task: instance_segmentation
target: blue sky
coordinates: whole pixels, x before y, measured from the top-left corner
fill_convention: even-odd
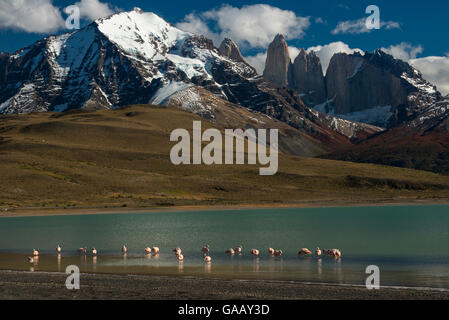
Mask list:
[[[218,8],[223,4],[228,4],[235,7],[263,3],[286,10],[294,11],[298,16],[320,18],[326,22],[322,24],[312,23],[303,38],[298,40],[290,39],[289,43],[298,47],[309,47],[337,41],[342,41],[353,47],[369,50],[405,42],[423,46],[423,55],[444,55],[449,49],[447,42],[443,40],[449,30],[449,1],[441,0],[407,0],[341,1],[337,0],[279,1],[227,1],[223,2],[190,0],[190,1],[169,0],[165,1],[154,1],[136,0],[132,1],[116,0],[108,0],[111,5],[126,10],[131,10],[135,5],[146,11],[153,11],[171,23],[180,22],[186,14],[193,12],[199,13]],[[369,4],[375,4],[381,9],[381,19],[387,21],[397,21],[400,25],[400,29],[378,31],[367,34],[330,34],[340,21],[354,20],[366,16],[365,9]],[[42,34],[32,34],[17,30],[13,31],[0,27],[0,51],[14,51],[42,38]],[[73,4],[75,0],[54,0],[53,4],[57,7],[63,7]]]
[[[378,48],[383,48],[402,60],[423,59],[429,56],[438,56],[440,59],[437,66],[432,59],[432,69],[428,72],[433,81],[447,81],[440,86],[446,86],[449,93],[449,46],[445,40],[449,27],[449,0],[380,0],[360,1],[338,0],[254,1],[227,1],[223,2],[190,0],[186,1],[173,0],[159,1],[136,0],[132,1],[118,0],[0,0],[0,50],[13,52],[34,42],[49,34],[58,34],[66,32],[60,22],[67,17],[62,9],[79,1],[92,4],[84,16],[83,25],[90,23],[93,11],[106,12],[120,10],[130,10],[136,6],[155,13],[174,24],[182,24],[188,31],[201,32],[214,39],[217,46],[223,36],[229,36],[239,44],[243,53],[254,65],[259,64],[259,68],[263,68],[264,55],[268,42],[263,36],[271,38],[276,29],[286,34],[293,55],[298,48],[310,48],[340,42],[321,52],[322,59],[327,60],[325,56],[342,49],[343,43],[346,51],[358,49],[371,51]],[[385,25],[379,30],[365,32],[352,28],[337,28],[337,26],[354,26],[368,16],[365,12],[366,6],[375,4],[380,8],[380,17]],[[26,9],[19,9],[35,3],[43,10],[31,18],[25,15]],[[240,25],[253,19],[257,26],[249,33]],[[429,68],[429,59],[415,62],[422,68]],[[260,10],[267,14],[262,22],[257,15]],[[202,22],[206,27],[196,26],[191,22]],[[50,30],[43,30],[52,23],[56,26]],[[443,74],[437,70],[447,68],[447,72]],[[48,18],[46,12],[55,11]],[[189,21],[185,15],[192,14]],[[240,13],[237,18],[232,12]],[[266,5],[262,11],[260,4]],[[229,10],[223,10],[225,4]],[[244,36],[250,40],[245,41]]]

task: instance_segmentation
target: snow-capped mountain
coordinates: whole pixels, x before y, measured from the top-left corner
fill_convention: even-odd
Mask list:
[[[349,139],[357,139],[379,131],[377,127],[337,119],[309,109],[293,90],[281,88],[259,76],[255,70],[244,61],[235,43],[226,38],[218,50],[210,39],[180,30],[153,13],[147,13],[137,8],[132,11],[119,13],[96,21],[84,28],[70,33],[46,38],[13,54],[0,55],[0,114],[48,111],[60,112],[75,109],[105,109],[134,104],[167,104],[183,95],[182,107],[211,119],[215,117],[213,110],[194,94],[187,94],[195,87],[202,87],[209,94],[239,107],[244,107],[282,121],[295,128],[334,148],[349,143]]]

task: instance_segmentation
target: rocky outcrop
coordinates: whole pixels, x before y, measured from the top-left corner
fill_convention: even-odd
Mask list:
[[[245,61],[236,43],[232,40],[228,38],[225,38],[222,42],[219,48],[219,50],[220,54],[231,59],[232,60],[239,62],[245,62]]]
[[[279,86],[284,87],[289,87],[292,82],[291,72],[291,68],[292,64],[287,43],[283,35],[278,34],[268,48],[265,69],[263,74],[264,78],[270,81]]]
[[[438,101],[441,97],[435,86],[424,80],[420,72],[405,62],[397,59],[377,49],[374,53],[366,53],[362,57],[360,53],[351,54],[339,53],[334,55],[330,62],[326,77],[327,96],[331,102],[329,108],[333,115],[364,114],[373,113],[371,123],[383,126],[391,127],[402,123],[427,106]],[[374,115],[376,109],[385,112],[384,116]]]
[[[308,54],[303,48],[294,61],[292,70],[294,83],[290,85],[299,93],[303,101],[309,106],[315,106],[327,100],[325,81],[321,64],[319,57],[313,51]]]

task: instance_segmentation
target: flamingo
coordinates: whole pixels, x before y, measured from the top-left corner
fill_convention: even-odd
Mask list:
[[[207,263],[211,263],[212,259],[210,256],[205,256],[204,261]]]
[[[241,254],[242,253],[242,249],[243,249],[242,245],[239,245],[238,247],[234,249],[237,254]]]
[[[312,253],[309,249],[305,248],[302,248],[298,254],[300,255],[304,255],[304,256],[312,254]]]
[[[203,247],[202,250],[201,250],[204,255],[206,255],[210,253],[210,247],[211,246],[207,245]]]
[[[181,248],[178,247],[178,248],[172,250],[176,255],[180,255],[182,252]]]
[[[39,256],[39,252],[37,250],[33,249],[32,253],[33,251],[33,256],[35,257]]]
[[[274,255],[275,257],[279,257],[282,256],[283,252],[282,250],[275,250]]]
[[[87,248],[80,248],[76,251],[80,254],[86,254],[87,250]]]
[[[160,251],[159,247],[153,247],[152,249],[152,253],[155,254],[159,254],[160,252]]]
[[[28,257],[28,262],[32,264],[33,262],[34,264],[34,258],[32,257]]]
[[[151,248],[148,247],[144,249],[144,250],[146,254],[150,254],[151,252]]]
[[[177,255],[178,261],[181,262],[184,260],[184,256],[180,253],[178,254]]]
[[[331,251],[331,255],[336,258],[340,258],[341,256],[341,251],[338,249],[332,249]]]
[[[122,247],[122,253],[125,254],[127,253],[127,248],[124,244]]]
[[[224,253],[228,254],[233,255],[235,254],[235,250],[231,248],[225,251],[227,252]]]
[[[320,257],[322,255],[322,251],[318,246],[315,252],[316,256]]]
[[[98,252],[97,253],[97,249],[93,248],[92,249],[92,255],[96,256]]]
[[[255,249],[252,249],[251,252],[251,254],[255,256],[259,256],[259,252],[260,254],[259,250]]]
[[[275,251],[273,248],[269,248],[268,251],[268,252],[270,255],[274,255]]]
[[[62,249],[59,245],[56,247],[56,251],[59,255],[61,253]]]

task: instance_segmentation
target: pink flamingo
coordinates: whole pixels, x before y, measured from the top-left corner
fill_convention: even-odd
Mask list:
[[[80,248],[76,251],[80,254],[86,254],[87,250],[87,248]]]
[[[122,247],[122,253],[125,254],[127,253],[127,248],[124,244]]]
[[[176,255],[180,255],[182,252],[181,248],[177,248],[172,250]]]
[[[205,256],[204,261],[207,263],[211,263],[212,259],[210,256]]]
[[[316,256],[320,257],[322,255],[322,251],[318,246],[315,252]]]
[[[235,251],[235,253],[240,254],[242,253],[242,249],[243,249],[242,245],[239,245],[238,247],[234,249]]]
[[[304,256],[312,254],[312,253],[309,249],[305,248],[302,248],[298,254],[300,255],[304,255]]]
[[[235,254],[235,250],[232,248],[231,248],[225,251],[227,252],[224,253],[228,254],[233,255]]]
[[[178,254],[177,255],[178,261],[181,262],[184,260],[184,256],[180,253]]]
[[[144,250],[146,254],[150,254],[151,252],[151,248],[148,247],[144,249]]]
[[[260,253],[259,250],[255,249],[252,249],[251,252],[251,254],[255,256],[259,256]]]
[[[39,256],[39,252],[37,250],[33,249],[33,256],[35,257]]]
[[[96,248],[92,248],[92,255],[96,256],[98,252]]]
[[[268,251],[268,252],[270,255],[274,255],[275,251],[273,248],[269,248]]]
[[[210,253],[210,247],[211,246],[207,245],[203,247],[202,250],[201,250],[204,255],[206,255]]]
[[[61,253],[62,249],[59,245],[56,247],[56,251],[59,255]]]
[[[159,247],[153,247],[152,249],[152,253],[155,254],[159,254],[160,252],[160,251]]]
[[[275,257],[279,257],[282,256],[283,252],[282,250],[275,250],[274,255]]]

